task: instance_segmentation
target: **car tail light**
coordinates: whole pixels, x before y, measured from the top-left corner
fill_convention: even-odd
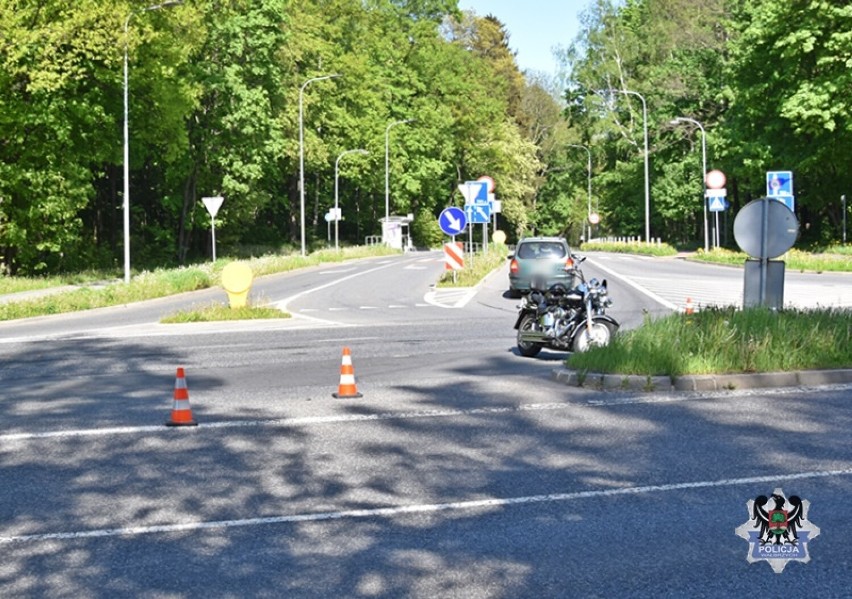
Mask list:
[[[519,270],[519,266],[517,260],[513,258],[510,264],[510,269],[511,273],[516,274]]]
[[[570,270],[574,268],[574,264],[573,260],[569,257],[566,261],[565,266],[565,270]]]

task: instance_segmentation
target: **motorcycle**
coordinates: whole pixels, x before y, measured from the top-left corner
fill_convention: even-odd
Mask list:
[[[566,351],[583,352],[594,346],[608,345],[620,324],[604,312],[613,303],[608,295],[607,282],[593,278],[587,282],[579,265],[587,258],[572,254],[572,265],[569,269],[579,282],[572,290],[558,283],[548,288],[544,281],[533,281],[530,292],[523,299],[519,307],[519,313],[514,327],[517,331],[517,346],[520,354],[526,357],[534,357],[544,348]]]

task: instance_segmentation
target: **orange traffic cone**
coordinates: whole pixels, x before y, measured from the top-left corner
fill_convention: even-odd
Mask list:
[[[197,426],[197,422],[193,420],[185,377],[184,368],[178,366],[175,384],[173,406],[170,420],[166,422],[166,426]]]
[[[344,347],[343,352],[338,392],[331,395],[336,398],[355,398],[362,397],[362,394],[357,391],[354,374],[350,350],[348,347]]]
[[[690,315],[694,313],[694,310],[691,298],[687,297],[685,306],[684,311],[685,314]]]

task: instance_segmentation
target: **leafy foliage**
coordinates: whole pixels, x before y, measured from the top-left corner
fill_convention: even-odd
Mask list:
[[[566,116],[573,136],[594,141],[602,174],[596,178],[603,219],[602,232],[620,235],[636,235],[642,220],[634,199],[642,183],[639,169],[643,120],[636,97],[625,98],[630,91],[647,99],[651,162],[651,234],[682,245],[703,238],[702,178],[699,154],[705,134],[690,122],[670,123],[677,116],[701,122],[706,133],[707,169],[719,168],[727,174],[728,197],[734,211],[765,192],[765,171],[790,169],[795,174],[797,215],[803,223],[804,243],[825,243],[838,238],[841,217],[839,195],[850,190],[850,172],[842,164],[852,149],[849,91],[852,87],[852,6],[829,0],[629,0],[625,2],[598,0],[585,15],[583,33],[562,55],[568,75]]]
[[[704,237],[700,150],[705,140],[709,167],[724,169],[734,210],[763,192],[764,170],[793,170],[804,242],[825,245],[838,239],[842,216],[837,198],[850,188],[852,56],[852,6],[829,0],[596,0],[585,14],[582,35],[562,52],[566,89],[543,76],[518,70],[507,29],[497,16],[460,12],[456,0],[206,0],[153,6],[136,0],[0,1],[0,262],[5,272],[27,274],[117,267],[122,253],[124,91],[128,92],[131,246],[134,268],[148,268],[196,261],[210,254],[210,221],[200,198],[220,194],[226,198],[216,222],[217,239],[225,252],[279,250],[298,242],[303,212],[307,239],[313,248],[325,244],[324,214],[333,206],[336,181],[341,209],[340,238],[350,244],[379,233],[384,212],[415,215],[415,243],[429,245],[441,241],[433,221],[444,206],[461,204],[457,184],[487,174],[495,179],[503,210],[497,221],[512,240],[528,233],[565,234],[574,242],[587,233],[589,211],[602,215],[594,235],[640,235],[644,230],[644,133],[649,137],[651,235],[679,244],[695,244]],[[300,188],[300,104],[304,131],[304,213]],[[343,161],[336,174],[337,158],[360,147],[370,154]],[[680,115],[702,123],[707,137],[690,123],[669,124]],[[571,146],[588,147],[593,164],[590,178],[584,153]],[[122,74],[127,55],[128,87]]]

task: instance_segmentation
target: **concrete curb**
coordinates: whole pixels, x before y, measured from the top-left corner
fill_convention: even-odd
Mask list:
[[[551,378],[568,386],[580,387],[596,390],[647,391],[707,391],[764,388],[810,386],[852,383],[852,369],[814,370],[787,372],[697,375],[689,375],[672,377],[610,374],[577,371],[564,368],[557,368],[552,371]]]

